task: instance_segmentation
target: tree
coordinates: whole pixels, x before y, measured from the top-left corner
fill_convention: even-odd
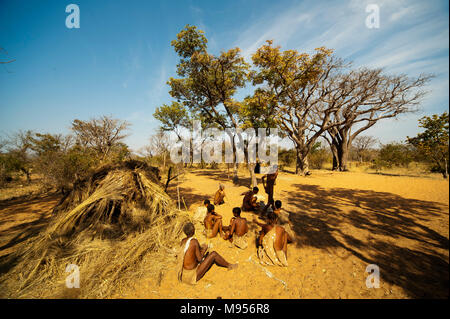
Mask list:
[[[3,141],[4,147],[7,151],[4,159],[6,162],[2,163],[8,167],[8,172],[22,172],[27,177],[27,182],[31,182],[31,178],[32,160],[30,156],[30,139],[32,135],[32,131],[28,130],[29,131],[20,131],[10,136],[5,140]]]
[[[107,116],[103,116],[97,119],[92,119],[88,121],[83,121],[76,119],[72,122],[72,130],[75,134],[76,142],[83,147],[91,147],[96,153],[100,161],[105,161],[110,154],[111,150],[121,142],[127,135],[123,133],[128,129],[129,123]]]
[[[248,77],[249,66],[240,55],[240,49],[236,48],[223,52],[217,56],[212,55],[207,52],[207,40],[202,31],[193,26],[187,25],[171,43],[177,53],[180,57],[180,61],[177,66],[177,73],[180,78],[170,78],[168,82],[171,88],[170,95],[182,103],[195,113],[199,114],[208,121],[216,123],[223,130],[230,128],[238,129],[240,125],[238,114],[239,104],[232,98],[237,89],[244,87]],[[237,180],[237,171],[234,136],[229,134],[230,139],[233,145],[234,157],[234,180]],[[242,136],[238,135],[239,142],[243,144]]]
[[[431,117],[425,116],[419,120],[419,127],[424,128],[425,132],[418,133],[416,137],[407,137],[407,142],[415,147],[434,163],[438,171],[442,173],[443,177],[447,180],[448,176],[449,156],[449,116],[447,112],[440,115],[432,115]]]
[[[382,75],[382,69],[373,70],[365,68],[351,70],[346,74],[338,75],[333,81],[335,94],[331,95],[328,103],[334,104],[336,108],[331,120],[333,124],[327,130],[328,136],[324,136],[330,145],[333,155],[333,170],[347,171],[348,152],[353,141],[359,134],[370,128],[380,121],[389,118],[395,118],[402,114],[414,112],[426,92],[420,90],[429,80],[432,76],[422,75],[416,78],[410,78],[404,75]]]
[[[246,97],[239,107],[239,116],[242,123],[241,128],[244,130],[251,128],[255,129],[256,136],[248,136],[244,146],[244,153],[250,174],[251,178],[251,187],[257,186],[256,176],[254,171],[256,164],[252,163],[248,160],[248,147],[249,143],[252,138],[258,139],[258,128],[266,128],[266,137],[270,132],[270,128],[276,128],[277,124],[274,118],[276,109],[277,102],[273,95],[269,94],[265,90],[256,89],[254,94]],[[256,145],[256,155],[258,152],[259,142]]]
[[[182,138],[181,133],[181,129],[184,128],[190,129],[192,126],[191,120],[188,112],[182,103],[173,102],[169,105],[164,104],[160,107],[157,107],[153,115],[157,120],[161,122],[161,129],[166,132],[174,132],[177,136],[180,141]]]
[[[160,157],[162,161],[163,169],[165,169],[168,159],[169,153],[170,155],[169,146],[171,143],[169,136],[162,130],[158,130],[156,134],[152,135],[149,140],[149,144],[146,150],[151,157]]]
[[[375,166],[378,168],[384,167],[391,168],[395,166],[400,167],[407,167],[413,160],[413,153],[410,146],[402,143],[387,143],[389,144],[382,145],[378,153],[378,155],[375,161]]]
[[[323,47],[315,49],[315,54],[310,55],[292,50],[280,51],[280,47],[273,47],[270,40],[252,56],[253,64],[258,67],[258,71],[252,73],[253,85],[265,85],[264,90],[276,98],[277,102],[275,118],[279,126],[294,143],[296,151],[296,174],[309,174],[308,163],[308,155],[318,139],[331,125],[330,118],[336,107],[333,103],[325,103],[335,87],[329,85],[330,77],[344,67],[343,61],[332,56],[332,51]]]
[[[78,144],[74,144],[74,137],[69,135],[65,136],[58,134],[44,134],[36,133],[30,137],[30,147],[34,153],[33,165],[37,172],[42,176],[44,185],[51,187],[56,189],[64,194],[73,184],[77,180],[86,177],[97,162],[95,151],[92,149],[83,147]]]
[[[352,146],[355,151],[358,158],[361,163],[362,161],[368,157],[368,154],[369,150],[373,148],[378,142],[378,141],[375,137],[371,136],[357,136],[354,140]]]
[[[311,167],[317,169],[321,169],[323,168],[323,164],[328,161],[331,157],[329,151],[323,146],[321,142],[316,142],[313,146],[308,156],[309,156],[309,162]]]

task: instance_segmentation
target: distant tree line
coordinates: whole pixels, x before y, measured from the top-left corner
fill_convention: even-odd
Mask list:
[[[29,131],[22,131],[3,138],[0,144],[0,185],[10,181],[15,173],[21,173],[25,175],[29,183],[32,173],[38,175],[45,186],[63,192],[67,191],[76,180],[86,177],[96,166],[122,160],[131,154],[128,147],[122,140],[127,136],[123,133],[127,130],[129,123],[107,116],[87,121],[83,121],[76,119],[72,122],[71,133],[67,135],[46,133],[40,133]]]

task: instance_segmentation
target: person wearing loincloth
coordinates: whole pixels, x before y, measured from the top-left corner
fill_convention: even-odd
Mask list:
[[[225,188],[223,184],[219,184],[219,188],[216,192],[214,198],[214,205],[220,205],[224,204],[224,198],[226,195],[224,191],[224,187]]]
[[[206,237],[208,238],[212,238],[216,237],[217,233],[220,233],[220,236],[224,237],[223,236],[222,220],[222,216],[218,214],[214,211],[215,209],[214,205],[210,204],[208,204],[207,209],[207,214],[204,220],[205,232]]]
[[[255,186],[253,189],[242,194],[240,195],[245,195],[243,199],[242,208],[244,212],[256,211],[258,208],[257,198],[256,196],[259,191],[259,188]]]
[[[287,233],[288,235],[288,243],[290,243],[294,242],[296,237],[294,231],[293,231],[291,223],[289,219],[289,213],[285,211],[282,211],[281,206],[282,208],[282,203],[280,200],[276,200],[275,203],[275,208],[274,212],[277,216],[277,224],[283,227]]]
[[[268,220],[266,224],[262,224],[254,220],[255,223],[262,227],[258,240],[257,253],[261,264],[269,265],[288,266],[287,257],[287,247],[288,235],[284,228],[276,224],[277,217],[274,212],[269,212],[268,216]]]
[[[198,241],[194,236],[195,232],[195,228],[193,224],[189,222],[183,227],[183,231],[187,236],[181,241],[180,248],[178,255],[177,266],[178,270],[177,275],[178,280],[181,282],[194,285],[203,277],[213,264],[215,264],[221,267],[225,267],[230,270],[235,268],[239,265],[229,263],[215,251],[208,253],[208,248],[205,244],[201,246]]]
[[[229,240],[237,247],[245,250],[248,246],[248,229],[247,220],[240,216],[242,210],[238,207],[233,208],[233,213],[234,217],[230,221],[230,225],[226,228],[224,239]]]

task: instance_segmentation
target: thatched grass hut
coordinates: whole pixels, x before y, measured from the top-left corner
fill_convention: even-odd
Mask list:
[[[7,273],[0,276],[0,297],[29,298],[61,298],[66,294],[65,279],[68,274],[64,271],[69,263],[79,266],[81,283],[76,297],[87,298],[105,298],[120,291],[125,286],[141,277],[144,273],[148,276],[161,277],[164,268],[174,257],[174,245],[178,242],[183,224],[188,220],[188,215],[177,210],[169,197],[160,185],[158,169],[137,161],[129,161],[118,164],[105,166],[99,169],[86,179],[75,184],[72,191],[67,194],[55,208],[49,224],[42,232],[22,243],[11,259],[16,261],[14,267]]]

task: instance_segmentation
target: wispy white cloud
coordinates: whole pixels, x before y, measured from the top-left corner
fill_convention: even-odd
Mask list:
[[[296,49],[302,52],[310,53],[317,47],[324,46],[334,49],[338,56],[353,61],[355,67],[362,66],[375,68],[382,67],[388,73],[401,73],[416,77],[419,73],[431,73],[437,75],[427,88],[432,92],[422,102],[425,111],[403,118],[407,121],[395,124],[405,132],[417,131],[417,118],[428,112],[441,112],[448,107],[448,89],[449,65],[448,61],[449,43],[449,34],[448,13],[443,14],[438,2],[411,0],[391,1],[371,0],[331,1],[326,3],[308,0],[292,6],[278,13],[271,12],[254,21],[243,30],[234,45],[241,47],[243,56],[248,60],[255,51],[269,39],[274,39],[276,45],[281,45],[283,49]],[[364,23],[367,17],[366,6],[375,3],[380,7],[380,28],[368,29]],[[393,124],[388,121],[375,126],[374,131],[389,139],[387,126]]]

